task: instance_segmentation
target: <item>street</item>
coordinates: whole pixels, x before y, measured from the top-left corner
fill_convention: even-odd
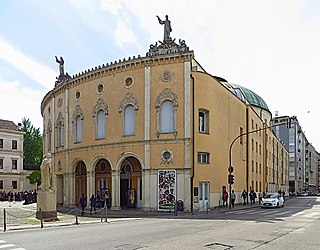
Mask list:
[[[114,249],[118,250],[147,249],[309,249],[319,249],[320,240],[318,236],[320,228],[320,197],[300,197],[286,200],[284,208],[266,209],[256,207],[240,210],[231,210],[224,213],[211,213],[192,216],[164,218],[144,218],[133,220],[126,220],[107,223],[84,224],[61,227],[9,231],[0,234],[0,249],[42,249]]]

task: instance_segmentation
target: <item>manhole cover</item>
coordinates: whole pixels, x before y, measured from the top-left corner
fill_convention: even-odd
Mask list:
[[[232,246],[217,242],[213,243],[207,244],[204,246],[210,249],[226,250],[231,249],[234,247]]]

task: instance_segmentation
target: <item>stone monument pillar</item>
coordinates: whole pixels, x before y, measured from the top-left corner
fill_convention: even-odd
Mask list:
[[[44,156],[40,167],[41,173],[41,184],[38,189],[37,210],[36,216],[38,219],[42,219],[46,221],[57,220],[57,209],[56,205],[57,201],[56,194],[56,188],[55,175],[52,166],[52,161],[51,154],[49,153]]]

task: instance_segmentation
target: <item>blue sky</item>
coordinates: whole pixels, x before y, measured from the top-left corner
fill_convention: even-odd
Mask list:
[[[65,71],[72,75],[101,64],[138,55],[144,56],[150,45],[163,38],[163,28],[156,19],[157,14],[163,19],[168,13],[173,30],[170,37],[184,39],[194,53],[197,60],[210,74],[220,76],[231,82],[249,88],[261,96],[267,103],[271,112],[278,111],[279,115],[296,115],[309,141],[320,151],[319,100],[320,32],[320,0],[270,0],[266,1],[242,0],[201,0],[197,1],[185,0],[177,1],[133,0],[129,1],[119,0],[49,0],[45,1],[35,0],[0,0],[0,118],[20,122],[23,117],[30,118],[33,124],[42,129],[42,118],[40,112],[40,103],[45,94],[54,87],[55,78],[59,73],[58,66],[53,56],[63,56],[65,63]]]

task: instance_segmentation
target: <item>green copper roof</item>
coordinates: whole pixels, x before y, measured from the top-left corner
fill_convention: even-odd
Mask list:
[[[245,98],[251,105],[256,106],[269,111],[269,109],[265,101],[258,95],[252,91],[246,88],[235,84],[231,84],[235,89],[239,89]]]

